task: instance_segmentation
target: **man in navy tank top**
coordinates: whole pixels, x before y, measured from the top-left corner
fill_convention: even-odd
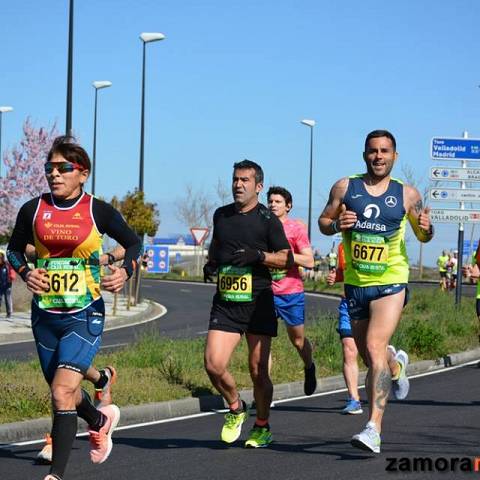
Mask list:
[[[397,351],[393,362],[387,358],[387,347],[400,319],[402,310],[408,299],[407,289],[409,270],[405,239],[405,234],[407,219],[419,241],[428,242],[433,238],[433,229],[430,222],[429,209],[424,207],[421,196],[417,189],[391,177],[391,171],[398,157],[394,135],[385,130],[375,130],[367,135],[363,156],[367,172],[340,179],[332,187],[328,201],[319,219],[319,226],[322,233],[329,235],[342,232],[346,267],[344,274],[345,291],[354,339],[364,362],[368,367],[366,386],[369,402],[369,420],[363,432],[353,436],[351,442],[353,446],[376,453],[380,452],[381,441],[380,437],[382,420],[390,389],[397,399],[405,398],[410,387],[406,373],[409,357],[403,350]]]

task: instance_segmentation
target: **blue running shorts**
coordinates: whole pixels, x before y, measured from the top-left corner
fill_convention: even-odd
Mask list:
[[[91,365],[101,343],[101,337],[104,327],[105,309],[103,299],[100,298],[83,310],[75,313],[52,313],[39,308],[36,303],[32,301],[32,329],[42,370],[46,380],[50,385],[58,368],[66,368],[84,374]]]
[[[274,301],[277,318],[282,318],[287,326],[299,326],[304,324],[305,312],[305,296],[303,291],[298,293],[279,295],[274,295]]]
[[[404,306],[408,303],[408,289],[407,284],[398,284],[384,285],[365,287],[361,287],[345,284],[345,294],[348,301],[348,308],[350,319],[355,320],[368,319],[370,312],[370,302],[383,297],[396,294],[406,289],[406,292]]]
[[[337,331],[339,334],[341,339],[345,338],[349,338],[353,337],[351,326],[350,317],[348,309],[348,302],[346,298],[342,297],[338,307],[338,324]]]

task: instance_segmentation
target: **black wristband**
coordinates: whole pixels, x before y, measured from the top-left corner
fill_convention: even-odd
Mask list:
[[[259,254],[259,263],[263,263],[264,262],[266,257],[264,252],[260,250],[258,250]]]
[[[128,279],[130,279],[133,274],[134,270],[133,267],[126,264],[123,264],[120,268],[126,269],[125,270],[127,274]]]
[[[112,265],[114,264],[116,260],[113,254],[109,253],[106,253],[106,254],[108,258],[108,265]]]

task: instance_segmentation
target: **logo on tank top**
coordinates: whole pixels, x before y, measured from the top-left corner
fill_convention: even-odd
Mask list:
[[[83,218],[81,214],[79,213],[81,212],[78,212],[76,213],[72,216],[73,221],[74,220],[83,220]]]
[[[42,220],[50,220],[52,216],[52,212],[46,211],[43,213]]]
[[[363,212],[363,217],[367,219],[363,221],[357,220],[354,228],[359,229],[364,229],[374,231],[386,231],[386,226],[383,224],[379,224],[374,222],[380,215],[380,209],[378,205],[374,204],[368,204],[365,208]]]
[[[363,211],[363,216],[368,219],[372,219],[372,215],[374,220],[379,217],[380,213],[380,209],[377,205],[373,204],[368,204],[365,208],[364,213]]]
[[[385,199],[385,203],[388,207],[393,208],[397,205],[397,201],[396,197],[392,196],[387,196]]]

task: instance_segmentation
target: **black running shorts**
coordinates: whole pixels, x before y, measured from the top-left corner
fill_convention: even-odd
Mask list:
[[[255,296],[255,301],[246,303],[238,302],[229,302],[221,300],[217,294],[215,295],[210,315],[209,330],[218,330],[222,331],[242,334],[246,333],[273,337],[277,337],[277,320],[274,305],[273,293],[271,289],[265,289]]]

